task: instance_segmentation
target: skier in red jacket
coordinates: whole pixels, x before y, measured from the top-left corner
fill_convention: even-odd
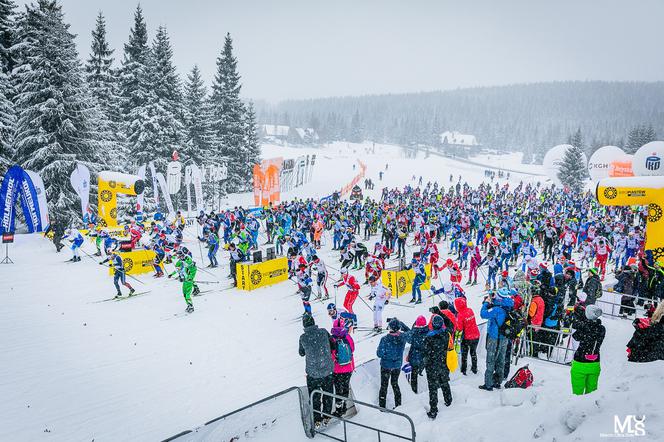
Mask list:
[[[340,271],[342,278],[339,282],[335,284],[335,287],[346,286],[348,289],[344,301],[343,306],[349,313],[354,314],[353,305],[359,293],[360,286],[356,280],[354,276],[349,274],[347,268],[342,267]]]
[[[450,281],[454,283],[460,283],[462,278],[462,274],[458,264],[454,262],[451,258],[448,258],[443,266],[439,267],[437,271],[441,271],[447,268],[450,275]]]

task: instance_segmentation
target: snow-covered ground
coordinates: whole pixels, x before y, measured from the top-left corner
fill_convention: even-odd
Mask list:
[[[15,265],[1,265],[0,342],[0,441],[154,441],[196,427],[213,418],[288,387],[304,384],[304,360],[297,354],[301,306],[292,281],[250,292],[232,290],[209,292],[194,299],[196,310],[191,316],[176,317],[185,307],[177,281],[140,276],[140,283],[129,280],[139,291],[152,290],[146,295],[122,301],[96,302],[114,295],[112,280],[94,260],[86,257],[79,263],[68,263],[66,250],[58,255],[50,243],[38,235],[18,235],[9,250]],[[480,374],[463,377],[455,372],[451,384],[455,403],[449,408],[442,406],[438,419],[432,423],[424,414],[428,407],[428,393],[412,394],[402,377],[401,383],[404,400],[400,410],[415,420],[418,441],[496,441],[541,439],[546,440],[598,440],[601,433],[614,433],[614,415],[646,415],[646,439],[661,440],[664,436],[664,408],[660,397],[664,387],[663,363],[639,365],[626,363],[625,346],[632,332],[628,321],[604,319],[608,334],[602,350],[602,372],[599,392],[585,397],[571,396],[568,367],[527,359],[536,379],[534,387],[524,391],[483,392],[476,388],[482,382],[484,351],[480,350]],[[359,158],[368,165],[367,175],[376,181],[376,196],[383,185],[398,186],[413,182],[412,175],[448,186],[450,173],[475,185],[484,180],[484,169],[441,157],[403,159],[398,146],[364,145],[337,143],[314,151],[266,146],[263,156],[295,157],[304,153],[318,153],[320,159],[310,184],[284,197],[325,196],[348,182],[356,172],[351,165]],[[284,419],[252,435],[256,440],[293,441],[305,439],[297,420]],[[377,371],[370,364],[354,375],[352,384],[356,399],[376,404],[378,393]],[[218,270],[200,269],[197,279],[221,283],[200,286],[205,290],[227,285],[227,258],[222,251]],[[373,360],[379,338],[368,339],[357,331],[356,365]],[[388,305],[385,316],[396,316],[410,324],[418,314],[425,314],[433,299],[415,309]],[[356,418],[393,428],[392,418],[362,408]],[[355,305],[361,325],[370,325],[372,312],[359,299]],[[315,302],[313,308],[317,323],[330,327],[323,303]],[[479,286],[468,290],[469,302],[478,314],[482,294]],[[336,268],[329,236],[325,236],[321,257]],[[185,244],[200,257],[194,229],[186,231]],[[537,176],[513,174],[511,183],[536,180]],[[247,204],[245,194],[230,199],[231,204]],[[378,170],[386,171],[383,183],[378,181]],[[367,440],[364,435],[352,440]]]

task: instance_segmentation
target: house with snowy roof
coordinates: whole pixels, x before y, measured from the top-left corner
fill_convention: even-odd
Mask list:
[[[258,126],[258,136],[265,141],[279,144],[308,145],[316,144],[319,139],[317,132],[311,128],[299,128],[282,125],[263,124]]]
[[[463,134],[456,131],[447,131],[440,134],[440,147],[442,151],[448,154],[456,156],[462,156],[466,157],[480,152],[481,146],[475,135]]]

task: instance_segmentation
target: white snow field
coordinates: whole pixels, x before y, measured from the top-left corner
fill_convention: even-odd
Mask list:
[[[175,317],[185,309],[178,281],[140,276],[140,283],[130,280],[137,290],[151,293],[122,301],[96,302],[114,296],[112,280],[93,258],[84,257],[80,263],[69,263],[67,250],[57,254],[50,242],[38,235],[18,235],[8,251],[15,264],[0,265],[0,336],[0,441],[158,441],[289,387],[304,385],[304,360],[297,353],[302,305],[292,281],[250,292],[231,290],[209,292],[194,299],[196,311],[191,315]],[[660,397],[664,389],[664,363],[627,364],[625,346],[633,331],[629,321],[606,318],[607,336],[602,349],[602,372],[598,392],[581,398],[571,395],[568,367],[527,358],[536,381],[530,390],[479,391],[484,369],[484,350],[479,351],[479,374],[465,377],[456,372],[452,376],[453,405],[446,409],[441,402],[437,421],[427,419],[428,397],[425,378],[421,378],[421,393],[414,395],[402,377],[403,404],[398,410],[414,419],[418,441],[448,441],[599,440],[602,433],[614,435],[614,416],[645,415],[646,440],[664,439],[664,406]],[[434,156],[427,159],[402,159],[398,147],[377,145],[375,154],[364,153],[370,145],[337,144],[315,151],[266,145],[263,157],[281,154],[287,157],[316,152],[321,158],[310,184],[283,197],[325,196],[353,178],[352,164],[358,157],[368,165],[368,176],[374,178],[377,195],[384,183],[398,187],[410,182],[413,174],[448,185],[450,173],[475,185],[484,180],[483,168]],[[307,441],[297,416],[297,396],[292,394],[277,402],[269,403],[229,420],[242,440],[279,441]],[[356,399],[375,404],[378,396],[378,370],[375,361],[358,369],[351,382]],[[354,419],[405,434],[409,428],[392,417],[362,407]],[[209,273],[199,259],[198,280],[222,282],[200,286],[204,290],[227,286],[226,252],[219,253],[222,266]],[[384,318],[396,316],[409,325],[420,313],[425,315],[435,298],[415,308],[387,305]],[[379,337],[366,339],[359,330],[356,334],[356,366],[374,359]],[[354,304],[362,326],[371,326],[371,311],[360,299]],[[324,303],[312,303],[317,324],[330,328]],[[479,285],[467,291],[469,302],[478,317],[482,291]],[[337,267],[329,235],[320,256],[330,265]],[[185,244],[200,258],[194,227],[186,232]],[[376,435],[349,429],[350,440],[376,440]],[[181,440],[225,440],[203,432],[188,435]],[[249,194],[229,197],[230,205],[250,203]],[[542,178],[532,175],[512,174],[511,183]],[[271,416],[280,412],[282,417],[260,426],[262,415]],[[386,163],[390,164],[383,183],[377,180]],[[330,431],[340,431],[340,424],[331,424]],[[442,245],[441,256],[446,257],[447,245]],[[93,252],[91,243],[84,250]]]

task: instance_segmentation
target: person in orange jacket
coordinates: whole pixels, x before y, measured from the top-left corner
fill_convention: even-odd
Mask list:
[[[543,299],[540,294],[540,289],[539,285],[533,285],[533,296],[528,309],[528,323],[535,328],[534,329],[531,334],[533,356],[537,356],[540,350],[540,345],[537,343],[541,341],[540,336],[541,334],[539,329],[542,325],[544,317],[545,304]]]

